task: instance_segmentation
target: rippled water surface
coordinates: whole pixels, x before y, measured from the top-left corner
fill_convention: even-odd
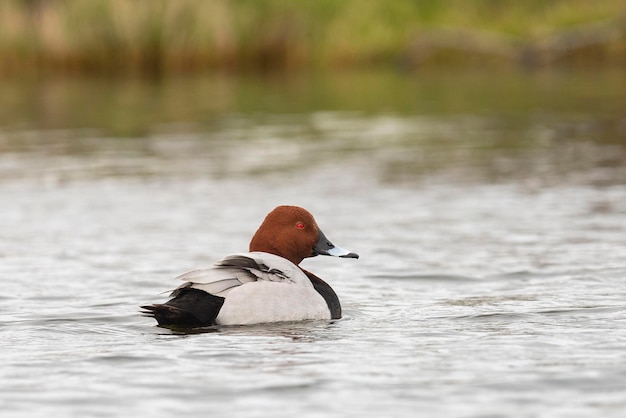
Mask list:
[[[550,77],[524,76],[507,80],[509,99],[489,89],[495,81],[435,78],[437,89],[428,90],[428,81],[375,81],[359,89],[343,80],[320,87],[293,86],[216,84],[217,97],[205,97],[212,90],[204,84],[164,88],[161,96],[140,85],[132,96],[126,86],[113,85],[111,99],[87,81],[84,93],[73,84],[41,88],[50,102],[34,111],[24,98],[30,87],[12,87],[4,98],[3,132],[0,136],[0,346],[0,404],[3,416],[213,416],[246,417],[290,416],[619,417],[626,412],[626,124],[624,82],[609,78],[609,86],[593,75]],[[177,274],[247,248],[248,241],[267,212],[280,203],[308,207],[330,240],[361,255],[359,260],[313,257],[303,265],[327,280],[339,294],[345,314],[342,320],[219,328],[196,333],[179,333],[156,327],[153,320],[139,316],[139,305],[165,300]],[[340,100],[327,97],[336,90],[356,97]],[[203,91],[203,99],[181,100],[195,90]],[[103,115],[82,106],[93,98]],[[398,103],[380,93],[395,87]],[[253,97],[244,104],[235,102],[243,90]],[[143,120],[126,123],[125,112]]]

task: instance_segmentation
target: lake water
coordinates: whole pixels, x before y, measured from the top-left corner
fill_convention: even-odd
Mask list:
[[[220,77],[158,81],[116,80],[29,80],[2,84],[0,151],[0,406],[3,417],[219,416],[389,417],[618,417],[626,415],[626,82],[621,72],[608,73],[355,75],[287,80]],[[280,203],[308,207],[332,242],[361,254],[360,260],[315,257],[302,265],[327,280],[339,294],[345,313],[343,320],[220,328],[186,335],[157,327],[152,319],[139,316],[139,305],[167,300],[163,292],[178,285],[173,276],[243,249],[267,212]]]

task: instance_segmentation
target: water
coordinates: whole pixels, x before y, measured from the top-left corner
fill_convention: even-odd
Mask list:
[[[0,141],[0,354],[0,405],[4,416],[171,416],[177,414],[240,417],[292,416],[619,417],[626,412],[626,157],[623,89],[610,78],[561,74],[550,83],[564,99],[543,93],[544,77],[517,75],[505,84],[517,93],[506,108],[496,94],[474,104],[468,97],[491,84],[489,77],[473,82],[437,79],[439,89],[409,103],[404,89],[397,89],[399,103],[374,95],[400,80],[365,86],[361,97],[371,97],[360,109],[352,99],[312,101],[309,86],[281,109],[274,101],[286,92],[254,83],[233,91],[266,99],[235,104],[228,100],[200,99],[189,111],[193,120],[183,122],[179,113],[159,110],[132,126],[109,117],[71,116],[89,98],[72,91],[72,81],[54,103],[80,103],[32,110],[13,94],[21,116],[7,120]],[[298,204],[311,210],[332,242],[361,254],[359,261],[316,257],[303,265],[331,283],[342,301],[345,317],[338,321],[227,327],[191,334],[174,333],[139,315],[139,305],[166,300],[162,292],[175,286],[174,275],[244,249],[265,214],[278,204]],[[159,109],[174,100],[170,95],[151,103],[153,85],[140,86],[132,109]],[[158,126],[150,117],[169,121]]]

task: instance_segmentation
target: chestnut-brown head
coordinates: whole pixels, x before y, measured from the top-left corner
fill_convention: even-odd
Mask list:
[[[274,254],[285,258],[297,265],[305,258],[320,255],[329,255],[347,258],[358,258],[357,254],[348,251],[334,245],[328,240],[318,226],[312,215],[305,209],[295,206],[278,206],[268,214],[250,242],[249,251],[260,251]]]

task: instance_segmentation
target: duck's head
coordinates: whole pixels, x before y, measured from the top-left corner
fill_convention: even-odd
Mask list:
[[[358,254],[349,251],[336,246],[330,242],[319,228],[313,216],[305,209],[295,206],[278,206],[268,214],[250,242],[250,251],[260,251],[274,254],[285,258],[297,265],[305,258],[320,255],[326,255],[347,258],[359,258]]]

